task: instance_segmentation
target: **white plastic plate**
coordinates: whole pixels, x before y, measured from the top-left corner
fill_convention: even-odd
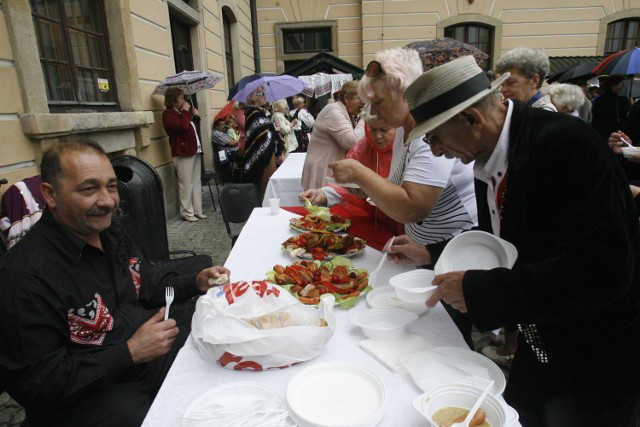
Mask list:
[[[256,408],[269,406],[273,409],[268,413],[274,417],[286,419],[286,407],[276,392],[270,388],[258,383],[250,382],[235,382],[221,385],[213,388],[200,395],[197,399],[192,402],[183,415],[182,426],[187,427],[198,425],[220,425],[223,421],[230,422],[229,418],[235,419],[250,416],[252,420],[247,420],[243,426],[257,426],[264,425],[265,419],[260,419],[256,413]]]
[[[486,232],[473,230],[465,232],[455,237],[447,244],[434,268],[435,274],[441,274],[452,271],[464,271],[472,269],[481,270],[487,270],[499,267],[504,267],[509,268],[513,267],[518,255],[517,250],[514,245],[505,240]]]
[[[385,387],[379,378],[369,371],[356,365],[341,363],[324,363],[309,367],[297,373],[289,382],[286,398],[290,417],[301,427],[374,427],[382,420],[385,414],[388,399]]]

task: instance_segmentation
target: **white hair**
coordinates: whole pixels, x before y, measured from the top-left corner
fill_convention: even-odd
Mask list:
[[[561,110],[570,112],[578,109],[585,102],[585,96],[581,88],[576,85],[564,83],[554,83],[541,89],[542,93],[550,96],[552,102],[560,112]]]

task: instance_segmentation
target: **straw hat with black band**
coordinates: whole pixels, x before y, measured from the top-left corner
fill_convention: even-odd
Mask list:
[[[416,126],[409,135],[408,140],[413,140],[436,128],[468,107],[474,104],[497,88],[510,76],[507,72],[492,83],[487,78],[485,73],[477,64],[473,56],[464,56],[434,68],[424,73],[408,86],[405,92],[410,111],[416,122]]]

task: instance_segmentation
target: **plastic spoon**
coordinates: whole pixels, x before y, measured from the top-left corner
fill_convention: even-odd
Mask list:
[[[374,271],[370,273],[369,278],[369,284],[372,288],[373,287],[378,274],[387,256],[386,251],[388,247],[392,245],[395,238],[395,236],[392,236],[387,242],[384,246],[382,250],[382,257],[378,265]]]
[[[478,410],[485,399],[487,394],[492,388],[494,384],[493,379],[489,384],[484,390],[467,415],[465,419],[461,422],[451,424],[451,427],[468,427],[471,420],[475,415]]]

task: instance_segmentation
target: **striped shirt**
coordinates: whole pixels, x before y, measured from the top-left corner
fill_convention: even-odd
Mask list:
[[[400,185],[404,182],[409,182],[443,188],[442,195],[428,217],[417,223],[405,224],[406,233],[421,244],[431,244],[450,239],[462,232],[470,229],[477,224],[477,209],[474,188],[473,164],[465,165],[458,159],[448,159],[444,157],[436,157],[431,151],[429,145],[424,142],[421,137],[404,144],[404,129],[398,128],[394,142],[392,165],[388,180],[392,183]]]

